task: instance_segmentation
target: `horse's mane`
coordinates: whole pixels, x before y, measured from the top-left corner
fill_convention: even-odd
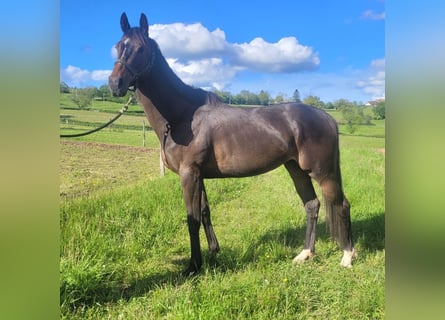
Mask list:
[[[149,46],[154,52],[152,53],[156,55],[157,65],[162,68],[161,73],[167,76],[169,84],[173,87],[176,92],[185,98],[197,105],[202,105],[206,104],[213,105],[218,105],[222,103],[222,101],[215,93],[211,92],[198,88],[188,85],[181,80],[174,72],[170,67],[164,56],[163,56],[159,47],[156,41],[150,38],[149,39]]]
[[[212,92],[207,92],[207,97],[206,104],[213,105],[219,105],[224,102],[214,93]]]

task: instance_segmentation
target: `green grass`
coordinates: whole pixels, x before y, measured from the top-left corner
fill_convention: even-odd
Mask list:
[[[377,134],[340,135],[344,188],[352,207],[353,233],[359,255],[351,270],[339,267],[342,252],[329,239],[324,222],[324,210],[322,206],[318,227],[317,256],[301,265],[292,265],[291,260],[302,248],[305,230],[305,213],[286,171],[282,167],[261,176],[239,179],[206,180],[206,184],[215,231],[222,250],[216,257],[209,257],[203,231],[201,237],[204,260],[203,272],[197,277],[188,280],[179,274],[187,266],[190,251],[185,211],[178,176],[168,171],[163,179],[159,177],[159,144],[151,131],[146,139],[153,142],[153,149],[145,148],[131,136],[137,130],[107,131],[92,135],[93,139],[137,147],[112,146],[85,142],[65,142],[61,144],[61,200],[60,205],[61,231],[60,286],[61,311],[63,319],[346,319],[383,319],[385,295],[384,170],[384,137],[384,124],[374,126]]]

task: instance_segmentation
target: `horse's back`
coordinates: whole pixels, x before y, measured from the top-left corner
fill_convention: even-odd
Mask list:
[[[209,115],[205,118],[211,129],[215,128],[225,131],[249,131],[253,132],[258,131],[278,131],[282,134],[290,134],[297,136],[298,143],[302,143],[308,140],[315,142],[321,139],[336,137],[338,133],[337,123],[328,113],[321,109],[308,105],[300,103],[285,103],[269,106],[245,107],[233,107],[225,105],[215,108],[208,107]]]
[[[239,108],[221,105],[215,107],[205,106],[197,116],[195,126],[198,140],[204,141],[209,154],[208,159],[209,172],[216,172],[221,176],[244,176],[266,172],[290,160],[299,160],[299,152],[306,152],[318,144],[324,145],[324,136],[331,136],[336,134],[336,126],[332,127],[332,118],[323,111],[307,105],[289,103],[265,107],[249,107]],[[307,143],[311,141],[312,146]]]

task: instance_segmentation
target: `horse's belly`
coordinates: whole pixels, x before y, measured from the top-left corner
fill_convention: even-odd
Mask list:
[[[217,148],[214,148],[215,153],[204,172],[207,177],[242,177],[260,174],[276,168],[291,158],[291,154],[286,146],[278,143],[274,144],[254,143],[250,143],[243,145],[235,145]]]

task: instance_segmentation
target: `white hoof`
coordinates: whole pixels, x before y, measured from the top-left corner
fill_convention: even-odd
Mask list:
[[[293,259],[292,263],[297,264],[302,263],[306,260],[313,256],[313,253],[309,250],[311,249],[304,249]]]
[[[348,268],[352,268],[352,259],[356,257],[357,255],[354,249],[353,249],[350,251],[344,250],[344,253],[341,262],[341,266]]]

